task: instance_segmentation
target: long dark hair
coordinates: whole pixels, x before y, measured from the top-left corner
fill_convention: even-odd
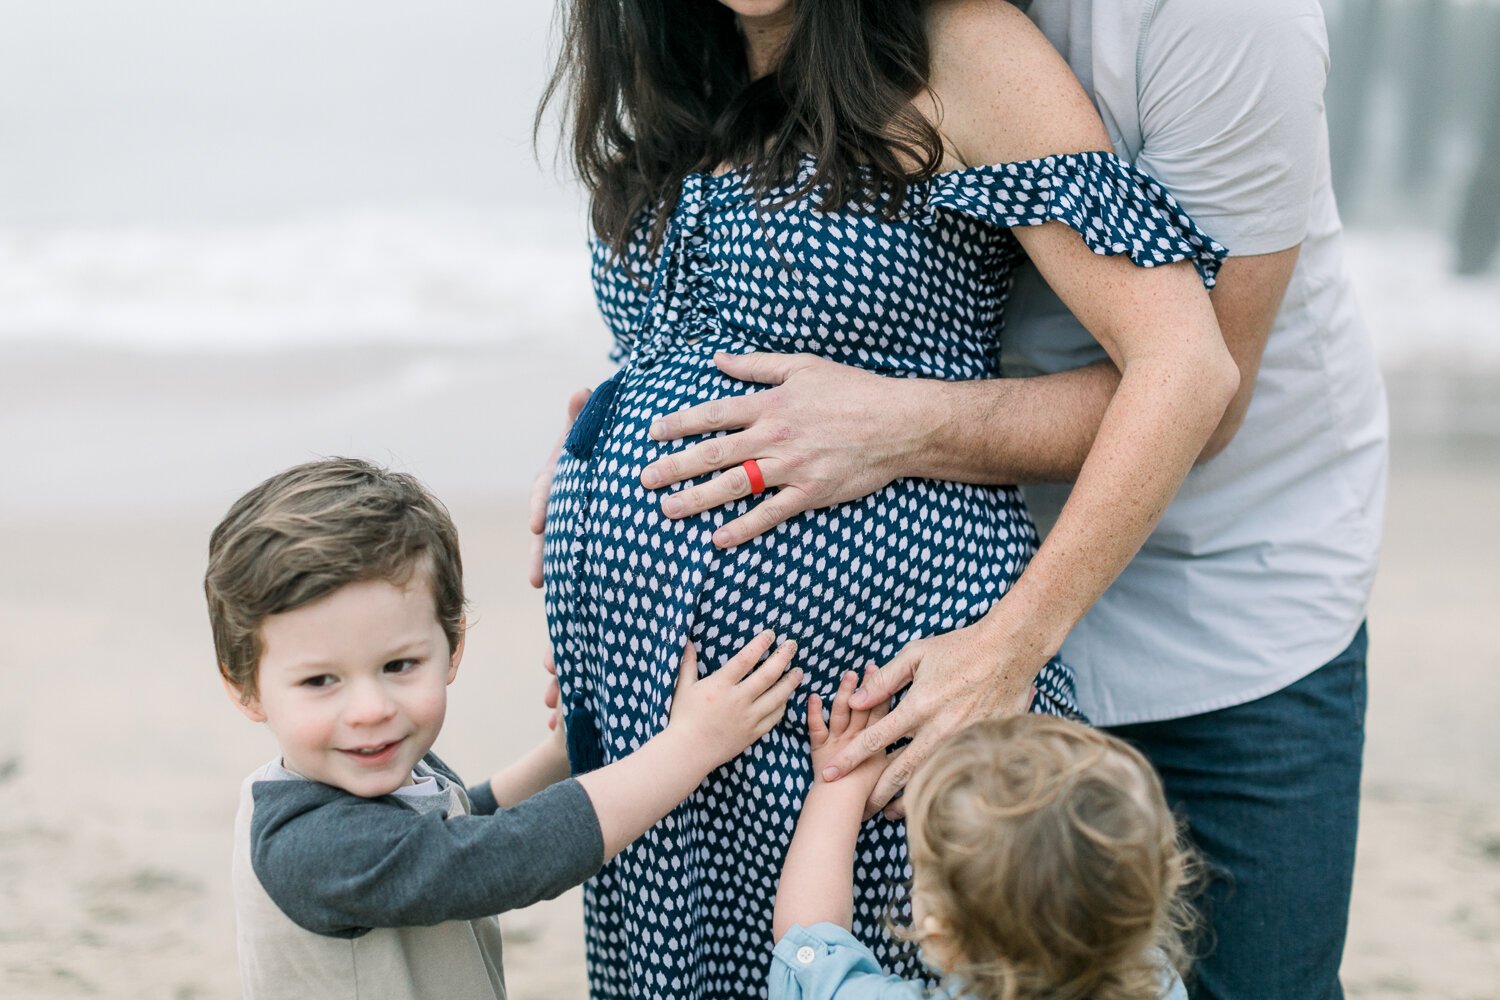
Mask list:
[[[928,80],[928,54],[922,0],[796,0],[792,30],[775,71],[751,81],[734,13],[715,0],[561,0],[563,48],[537,110],[537,123],[561,89],[569,94],[566,122],[571,135],[571,161],[592,194],[591,219],[598,236],[622,252],[638,215],[649,206],[662,206],[651,244],[658,244],[684,175],[728,163],[747,169],[751,184],[762,191],[794,177],[804,153],[814,154],[817,169],[793,197],[823,185],[820,208],[833,212],[853,201],[874,205],[893,218],[912,183],[931,176],[942,163],[942,142],[935,127],[909,103]]]

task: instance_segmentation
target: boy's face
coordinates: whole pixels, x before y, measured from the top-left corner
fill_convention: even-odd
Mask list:
[[[258,695],[245,704],[231,687],[231,698],[251,720],[265,722],[279,741],[285,767],[299,774],[365,798],[385,795],[410,782],[413,767],[432,746],[444,722],[447,686],[456,676],[463,644],[450,654],[447,638],[436,614],[432,588],[426,572],[415,572],[403,587],[378,579],[351,583],[311,603],[266,619],[261,627],[262,654],[258,667]]]

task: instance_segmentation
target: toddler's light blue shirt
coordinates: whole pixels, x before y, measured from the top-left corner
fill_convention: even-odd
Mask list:
[[[769,978],[768,1000],[959,1000],[959,996],[944,987],[928,994],[921,984],[886,974],[871,951],[844,929],[829,923],[819,923],[810,928],[793,926],[775,948]],[[1172,973],[1169,988],[1162,1000],[1188,1000],[1181,979]]]

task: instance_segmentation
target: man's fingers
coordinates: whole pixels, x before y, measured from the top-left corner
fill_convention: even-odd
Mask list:
[[[657,418],[650,426],[649,435],[655,441],[668,441],[717,431],[743,428],[754,422],[763,410],[765,403],[758,398],[761,393],[751,393],[716,399]]]
[[[851,706],[849,723],[855,730],[866,728],[871,715],[871,709],[855,709]],[[876,669],[876,665],[872,663],[867,665],[866,669],[863,675],[854,674],[860,685],[866,685],[872,682]]]
[[[892,711],[890,699],[883,700],[878,700],[874,706],[869,710],[869,720],[867,725],[872,725],[883,719]]]
[[[704,440],[675,454],[665,456],[642,470],[641,481],[648,488],[662,488],[720,470],[734,471],[744,475],[743,469],[738,468],[746,459],[755,458],[759,448],[750,435],[742,432]],[[683,491],[666,498],[667,502],[683,495]],[[664,504],[669,515],[674,513]]]
[[[906,800],[903,794],[892,799],[881,812],[884,817],[888,820],[894,821],[904,819],[906,815]]]
[[[888,762],[867,802],[866,811],[871,814],[884,809],[898,793],[905,789],[916,769],[931,752],[932,746],[930,742],[916,740],[889,758]]]
[[[742,544],[772,529],[789,518],[810,508],[813,504],[804,490],[794,486],[786,486],[767,497],[745,514],[714,531],[713,540],[716,547],[729,548]]]
[[[897,693],[911,683],[922,657],[920,647],[914,643],[904,648],[895,658],[877,671],[873,678],[867,678],[851,699],[852,706],[858,709],[867,709],[880,702],[888,701]]]
[[[865,760],[878,753],[884,753],[886,747],[903,737],[909,735],[908,715],[902,705],[879,722],[868,727],[847,745],[822,772],[824,781],[833,781],[842,775],[849,773]]]
[[[793,373],[808,364],[806,355],[792,355],[757,352],[738,354],[720,352],[715,354],[714,362],[721,372],[740,381],[772,385],[781,384]]]
[[[797,647],[794,641],[788,640],[780,645],[770,657],[741,682],[745,689],[757,699],[770,689],[786,674]]]
[[[560,694],[558,683],[555,678],[550,678],[546,683],[544,690],[544,704],[547,708],[554,709],[558,709]]]

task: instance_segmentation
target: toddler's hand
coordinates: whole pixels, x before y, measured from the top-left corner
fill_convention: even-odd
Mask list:
[[[852,710],[849,703],[859,678],[857,672],[849,671],[842,676],[825,725],[821,700],[815,693],[808,696],[808,730],[815,784],[825,784],[822,774],[824,767],[831,763],[839,753],[860,737],[870,725],[884,717],[889,712],[889,702],[882,702],[870,709],[858,711]],[[881,752],[868,756],[852,771],[838,780],[838,786],[851,785],[851,796],[857,790],[861,798],[868,798],[886,765],[886,754]],[[871,664],[865,675],[866,682],[873,681],[876,668]]]
[[[775,636],[767,630],[756,637],[722,667],[702,679],[698,677],[696,652],[690,642],[685,649],[671,708],[669,729],[678,730],[690,737],[686,745],[705,754],[711,769],[733,759],[782,720],[789,697],[803,678],[801,668],[787,669],[796,650],[795,642],[785,642],[758,668],[755,663],[769,650]]]

